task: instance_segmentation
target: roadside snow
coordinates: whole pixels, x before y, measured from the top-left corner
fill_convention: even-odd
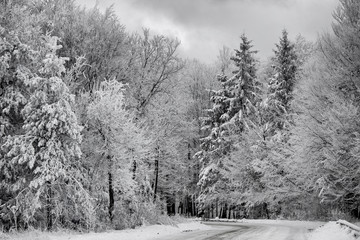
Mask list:
[[[307,221],[293,220],[284,220],[278,219],[274,220],[268,219],[241,219],[243,220],[239,220],[236,222],[245,223],[257,224],[272,225],[278,225],[290,227],[306,228],[310,229],[314,229],[324,224],[324,222]]]
[[[183,232],[197,231],[202,230],[208,230],[212,228],[202,224],[198,222],[187,222],[185,223],[181,223],[176,226],[162,225],[155,225],[142,227],[135,229],[116,231],[111,231],[103,233],[74,234],[62,234],[58,235],[54,234],[49,235],[49,240],[97,240],[101,239],[112,240],[126,239],[143,240],[149,240],[153,239]]]
[[[35,231],[20,233],[5,234],[0,232],[0,240],[23,240],[27,239],[36,240],[115,240],[144,240],[167,239],[183,239],[185,231],[186,236],[196,236],[192,239],[199,239],[199,236],[207,237],[209,233],[217,234],[217,232],[222,233],[221,225],[209,222],[213,227],[200,223],[200,221],[192,221],[190,222],[180,223],[176,226],[164,225],[154,225],[141,227],[136,229],[132,229],[117,231],[111,231],[99,233],[85,233],[85,234],[58,232],[50,233]],[[241,233],[241,239],[274,239],[278,240],[283,239],[289,239],[289,236],[296,236],[297,240],[357,240],[354,236],[354,231],[347,227],[343,227],[335,222],[330,222],[326,224],[322,222],[293,221],[281,220],[253,220],[244,219],[236,221],[239,226],[249,226],[248,230]],[[310,229],[316,229],[309,232],[307,231]],[[229,227],[227,223],[221,223]],[[212,230],[207,232],[203,230]],[[229,221],[224,219],[223,222]],[[233,223],[235,227],[237,223]]]
[[[340,225],[335,222],[329,222],[323,226],[316,229],[316,230],[309,234],[309,240],[356,240],[356,239],[351,230],[345,227],[341,227]]]

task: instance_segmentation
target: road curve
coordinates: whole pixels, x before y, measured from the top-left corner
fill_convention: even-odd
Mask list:
[[[309,224],[305,225],[300,223],[297,225],[295,221],[292,225],[284,221],[284,223],[280,222],[272,223],[258,223],[254,222],[250,223],[228,223],[210,222],[205,224],[213,226],[211,230],[198,231],[190,232],[184,232],[176,235],[168,236],[165,238],[156,238],[159,240],[307,240],[306,236],[310,229],[314,228],[316,224],[314,224],[314,227],[310,227]]]

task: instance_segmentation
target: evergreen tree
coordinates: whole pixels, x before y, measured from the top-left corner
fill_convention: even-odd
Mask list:
[[[78,160],[81,155],[80,145],[81,139],[81,128],[72,109],[73,97],[61,78],[65,70],[64,65],[65,59],[56,56],[56,50],[60,48],[57,44],[58,38],[46,36],[38,57],[44,57],[38,72],[34,73],[30,77],[23,75],[25,84],[29,89],[30,97],[21,112],[24,122],[22,133],[7,137],[5,142],[2,146],[2,150],[5,154],[2,167],[9,191],[16,193],[16,201],[12,203],[14,208],[21,209],[19,213],[26,224],[35,220],[44,214],[43,218],[47,220],[47,229],[51,229],[54,223],[59,224],[59,222],[54,222],[60,215],[72,217],[80,206],[82,210],[87,224],[86,213],[90,214],[91,203],[82,183],[82,172]],[[68,202],[75,202],[74,208],[64,207]],[[45,206],[47,211],[42,212]],[[84,204],[86,200],[90,205]],[[63,219],[63,222],[70,219]]]
[[[272,60],[272,76],[269,82],[268,87],[267,97],[260,105],[259,121],[254,129],[261,138],[251,144],[253,152],[253,159],[249,165],[249,170],[246,175],[251,178],[254,183],[249,189],[253,191],[248,200],[254,204],[267,206],[267,217],[273,214],[276,215],[280,214],[279,210],[289,190],[294,188],[289,177],[289,172],[286,161],[289,159],[289,146],[288,142],[290,134],[291,112],[291,102],[294,88],[297,66],[297,59],[293,44],[289,41],[287,32],[284,29],[279,43],[274,51],[275,55]]]
[[[276,129],[283,130],[286,126],[286,117],[289,112],[290,108],[290,104],[292,97],[296,76],[297,67],[296,63],[297,57],[294,50],[295,45],[291,43],[288,38],[288,34],[286,30],[283,30],[280,40],[279,44],[276,44],[276,49],[274,50],[275,56],[273,60],[274,64],[274,72],[272,77],[270,80],[268,88],[268,96],[265,102],[265,112],[264,116],[265,120],[271,126],[273,135]]]
[[[235,56],[231,58],[234,62],[237,69],[232,73],[236,74],[225,83],[229,88],[229,90],[233,95],[229,98],[230,104],[227,114],[230,118],[230,122],[236,122],[236,117],[240,124],[240,132],[244,131],[244,126],[247,125],[246,121],[254,120],[254,117],[257,111],[256,108],[260,100],[259,95],[260,91],[259,86],[260,84],[257,79],[256,74],[256,66],[257,62],[254,56],[258,51],[251,50],[252,47],[250,39],[249,41],[244,34],[241,37],[242,42],[239,50],[235,50],[236,52]]]
[[[241,35],[240,49],[235,51],[235,56],[231,58],[237,69],[233,72],[233,76],[229,78],[223,74],[218,76],[218,80],[222,86],[220,90],[212,92],[211,100],[213,103],[213,108],[208,110],[209,116],[204,119],[204,129],[209,135],[203,138],[201,146],[202,150],[195,155],[199,158],[202,165],[199,182],[201,189],[200,199],[204,202],[206,198],[218,191],[216,186],[226,192],[227,173],[226,172],[230,170],[225,166],[224,161],[229,153],[234,150],[234,141],[239,141],[238,137],[252,124],[256,113],[256,106],[259,101],[258,94],[258,82],[256,78],[256,61],[254,58],[255,51],[251,50],[252,45],[245,35]],[[208,190],[212,189],[212,193]]]

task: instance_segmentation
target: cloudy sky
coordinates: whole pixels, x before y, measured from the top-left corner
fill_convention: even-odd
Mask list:
[[[299,33],[309,40],[315,41],[318,35],[331,29],[332,14],[339,0],[97,0],[76,0],[79,4],[91,8],[97,4],[102,11],[113,4],[113,8],[121,23],[125,25],[129,32],[140,32],[143,27],[150,28],[151,33],[160,34],[176,37],[181,41],[180,55],[184,57],[193,58],[209,63],[216,59],[219,51],[224,45],[232,49],[239,48],[239,36],[244,33],[253,41],[254,49],[259,50],[258,56],[263,59],[271,56],[274,45],[280,37],[282,29],[286,28],[293,40]]]

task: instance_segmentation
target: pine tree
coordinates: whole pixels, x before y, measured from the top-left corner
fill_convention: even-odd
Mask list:
[[[236,50],[236,54],[232,59],[238,69],[233,72],[235,75],[227,81],[226,85],[230,86],[229,87],[229,91],[234,95],[230,98],[230,106],[227,113],[231,117],[231,122],[236,122],[235,118],[238,118],[238,120],[242,125],[239,132],[244,131],[244,125],[246,125],[246,121],[254,120],[254,116],[256,112],[256,107],[260,100],[259,95],[260,91],[259,86],[260,84],[257,79],[256,74],[256,66],[257,62],[254,56],[258,51],[251,50],[252,47],[250,39],[249,41],[244,34],[241,37],[242,42],[240,45],[240,49]]]
[[[265,102],[265,107],[266,111],[265,118],[268,124],[272,126],[272,132],[276,131],[276,129],[284,129],[286,122],[286,116],[289,112],[290,108],[290,103],[292,99],[292,95],[294,87],[297,68],[296,62],[297,58],[294,49],[294,44],[291,43],[288,38],[288,34],[286,30],[283,30],[280,40],[279,44],[276,44],[276,49],[274,50],[275,56],[273,60],[274,64],[274,72],[272,77],[270,80],[268,88],[268,97]]]
[[[16,199],[14,207],[18,209],[25,223],[32,221],[44,213],[48,229],[52,228],[55,217],[58,218],[60,213],[67,215],[75,214],[75,209],[80,207],[84,212],[91,211],[91,203],[82,183],[82,172],[78,160],[81,155],[80,145],[81,139],[81,128],[72,109],[73,98],[61,77],[65,70],[64,63],[66,59],[57,57],[56,52],[61,46],[57,45],[58,38],[46,36],[38,56],[43,58],[38,72],[30,76],[23,75],[25,84],[29,89],[30,97],[21,112],[24,122],[22,133],[12,136],[8,136],[1,149],[5,153],[2,168],[10,191],[16,194]],[[63,206],[69,202],[73,202],[72,208]],[[42,212],[45,206],[46,211]]]
[[[202,167],[200,174],[199,184],[201,187],[201,193],[200,198],[204,203],[206,198],[213,194],[209,190],[217,192],[216,185],[223,190],[221,191],[226,191],[226,171],[230,171],[224,164],[224,160],[228,157],[229,153],[234,150],[234,142],[251,125],[256,115],[256,106],[259,101],[258,94],[258,82],[256,78],[256,61],[253,55],[258,51],[253,51],[251,43],[244,34],[241,38],[240,50],[235,50],[235,56],[231,58],[237,69],[233,72],[233,76],[229,78],[223,74],[218,76],[218,80],[222,86],[220,90],[212,92],[211,100],[213,103],[213,108],[208,110],[209,116],[204,119],[204,125],[203,129],[209,134],[202,139],[201,150],[196,155],[200,160]]]

